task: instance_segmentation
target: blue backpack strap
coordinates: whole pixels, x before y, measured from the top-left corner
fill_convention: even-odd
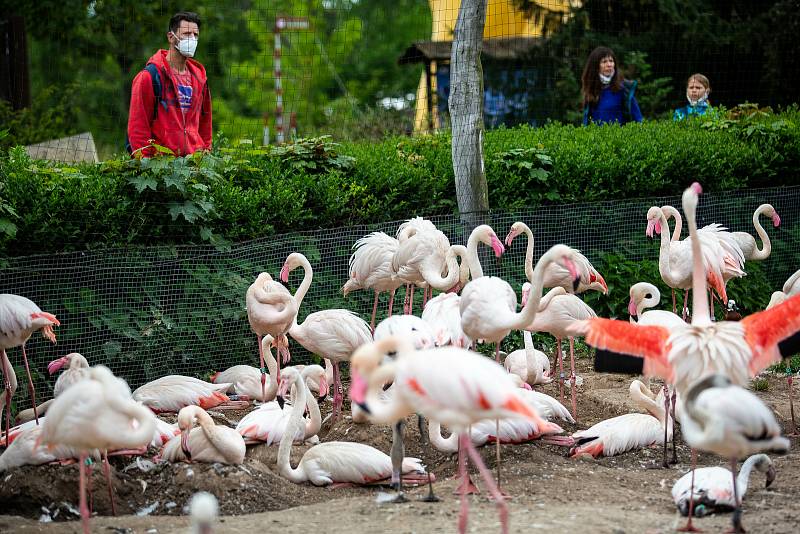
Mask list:
[[[156,118],[159,104],[162,104],[166,111],[166,102],[162,98],[162,85],[158,67],[152,63],[146,64],[145,70],[148,71],[151,77],[153,92],[155,98],[155,102],[153,114],[153,121]]]

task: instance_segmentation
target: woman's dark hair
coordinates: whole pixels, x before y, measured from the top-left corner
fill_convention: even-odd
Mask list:
[[[622,89],[623,79],[616,56],[611,48],[600,46],[594,49],[590,54],[588,58],[582,74],[582,90],[584,98],[584,106],[589,105],[593,105],[597,103],[602,89],[602,84],[599,77],[600,65],[603,58],[610,57],[614,60],[615,66],[615,71],[612,80],[610,84],[612,91],[616,92]]]
[[[182,21],[185,21],[197,24],[199,30],[201,23],[200,18],[198,14],[194,12],[183,11],[179,12],[172,16],[169,22],[169,31],[170,31],[176,34],[178,30]]]

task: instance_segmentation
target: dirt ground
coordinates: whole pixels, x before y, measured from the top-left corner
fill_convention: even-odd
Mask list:
[[[421,445],[415,422],[409,419],[406,455],[420,457],[437,478],[434,488],[441,501],[433,504],[417,500],[428,492],[425,487],[407,489],[408,503],[377,504],[376,497],[388,488],[324,488],[294,484],[281,478],[275,470],[277,447],[252,446],[242,467],[201,464],[152,465],[140,459],[112,458],[119,517],[111,517],[106,485],[99,468],[93,469],[93,532],[142,533],[186,532],[189,524],[185,508],[193,492],[206,489],[219,497],[222,515],[217,532],[273,531],[296,532],[345,527],[349,534],[381,532],[414,533],[455,531],[459,505],[458,497],[453,494],[455,458]],[[667,469],[653,468],[660,457],[659,449],[646,449],[611,458],[573,460],[566,456],[566,449],[535,443],[503,446],[502,487],[509,496],[511,532],[546,530],[628,533],[672,532],[684,522],[671,501],[670,486],[689,469],[690,450],[678,439],[679,463]],[[50,466],[25,467],[1,475],[0,486],[0,532],[80,532],[77,516],[77,466]],[[773,458],[778,477],[769,490],[764,488],[764,476],[754,472],[745,501],[743,522],[750,532],[795,533],[800,529],[800,465],[799,440],[793,437],[791,453]],[[578,395],[578,425],[562,424],[567,432],[585,428],[601,420],[633,410],[627,397],[630,378],[592,373],[589,358],[577,361],[584,381]],[[390,428],[354,424],[347,418],[321,432],[321,440],[361,441],[388,452],[391,441]],[[473,478],[483,492],[470,498],[469,532],[499,531],[499,521],[494,505],[487,497],[480,476],[474,473]],[[782,424],[788,419],[787,385],[783,376],[767,375],[769,387],[757,394],[774,409]],[[706,532],[723,532],[729,525],[730,513],[695,520]],[[724,465],[726,460],[710,455],[700,455],[699,466]],[[494,446],[480,449],[489,467],[494,468]],[[226,412],[217,422],[238,420],[242,413]],[[540,390],[558,397],[558,384],[549,384]],[[294,446],[292,461],[297,462],[306,448]]]

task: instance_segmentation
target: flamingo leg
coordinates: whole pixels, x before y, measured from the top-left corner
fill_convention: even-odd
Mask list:
[[[682,317],[685,322],[689,314],[688,306],[689,290],[687,289],[684,294],[684,298],[682,316]]]
[[[409,297],[411,284],[406,284],[405,288],[404,305],[404,314],[409,314]]]
[[[417,414],[417,420],[418,428],[420,435],[420,444],[425,445],[429,445],[429,440],[428,429],[425,417],[421,414]]]
[[[23,342],[22,347],[23,359],[27,377],[30,397],[33,406],[33,410],[37,426],[39,423],[38,414],[34,386],[32,381],[32,377],[30,372],[28,360],[26,354],[25,344]]]
[[[419,500],[426,502],[438,502],[441,500],[433,493],[432,482],[432,476],[429,470],[427,474],[428,478],[429,493],[424,497]]]
[[[732,517],[732,529],[727,532],[732,533],[742,533],[746,532],[741,522],[741,517],[742,513],[741,502],[738,495],[737,480],[737,460],[733,457],[731,460],[731,471],[733,479],[733,493],[735,505],[734,511]]]
[[[674,288],[673,287],[671,291],[672,293],[672,301],[673,305],[672,312],[675,313],[676,313],[677,309],[676,304],[676,292]]]
[[[259,352],[259,359],[261,375],[261,386],[262,400],[266,398],[266,371],[265,362],[262,343],[262,335],[257,335],[258,344]]]
[[[11,425],[10,422],[10,407],[12,394],[9,376],[11,371],[8,368],[6,364],[7,358],[6,353],[4,348],[0,348],[0,356],[2,359],[5,393],[6,397],[5,406],[6,419],[5,436],[5,444],[6,450],[9,446],[9,437]]]
[[[668,468],[669,464],[667,458],[667,451],[668,447],[667,442],[670,414],[670,403],[669,388],[668,384],[665,384],[665,396],[664,400],[665,412],[664,437],[663,452],[663,457],[662,468]]]
[[[467,494],[478,494],[479,491],[472,481],[468,472],[466,472],[466,477],[459,477],[461,481],[458,486],[454,491],[455,494],[459,494],[463,491]],[[462,444],[461,439],[459,436],[458,445],[457,468],[459,468],[460,464],[466,453]],[[468,435],[471,436],[471,424],[468,430]]]
[[[88,505],[90,514],[93,512],[93,491],[92,486],[93,464],[93,458],[88,458],[86,462],[87,476]]]
[[[789,398],[789,402],[791,422],[791,429],[789,435],[794,436],[798,435],[798,432],[795,419],[795,413],[793,403],[793,377],[790,373],[787,377],[788,390]],[[791,367],[789,372],[791,373]]]
[[[571,376],[571,393],[572,415],[576,422],[578,421],[577,411],[576,390],[576,383],[577,379],[575,371],[574,341],[574,337],[569,337],[570,354]]]
[[[86,467],[87,453],[81,453],[79,463],[79,506],[84,534],[90,534],[89,522],[90,514],[87,504],[86,491],[87,480],[86,479]]]
[[[697,454],[695,449],[691,449],[692,471],[689,496],[689,502],[688,521],[686,525],[676,530],[683,532],[702,532],[702,530],[695,528],[692,523],[692,519],[694,512],[694,493],[693,495]]]
[[[468,520],[468,502],[466,497],[468,488],[472,484],[468,477],[466,461],[466,455],[464,451],[470,441],[468,432],[459,435],[458,471],[461,482],[458,489],[460,496],[460,509],[458,521],[458,530],[459,534],[465,534]]]
[[[111,504],[112,515],[117,516],[114,495],[110,472],[110,466],[108,460],[108,452],[106,449],[103,453],[103,469],[106,480],[110,502]]]
[[[339,413],[343,400],[343,396],[340,390],[341,386],[340,378],[339,363],[337,362],[333,362],[334,388],[333,408],[331,424],[334,424],[338,419]]]
[[[496,422],[496,461],[497,483],[498,488],[501,483],[501,466],[500,435],[500,430],[499,417],[495,420]],[[499,352],[500,348],[500,344],[499,340],[496,344],[495,359],[498,364],[500,363]]]
[[[402,463],[404,456],[404,432],[405,422],[401,419],[394,424],[393,429],[391,455],[390,453],[392,464],[391,487],[397,490],[393,502],[405,502],[407,498],[403,495],[402,484]]]
[[[715,320],[714,305],[714,297],[713,290],[709,290],[710,304],[710,318],[713,322]]]
[[[432,288],[428,288],[423,288],[423,297],[422,306],[424,310],[424,308],[427,302],[428,298],[428,292],[430,290],[432,296]]]
[[[390,296],[388,308],[388,317],[392,317],[393,308],[393,304],[395,296],[396,289],[392,289],[391,293],[390,291]]]
[[[561,349],[561,339],[557,337],[557,357],[559,369],[559,386],[560,400],[563,405],[564,402],[564,386],[565,376],[563,366],[563,359]]]
[[[501,533],[508,534],[508,509],[503,496],[498,487],[493,480],[490,472],[485,465],[480,455],[477,451],[469,438],[467,436],[466,443],[468,453],[473,462],[478,468],[487,486],[492,497],[497,505],[501,524]]]
[[[416,285],[412,284],[410,286],[410,294],[408,308],[407,314],[409,315],[413,315],[414,294]]]
[[[370,330],[374,335],[375,322],[377,310],[378,300],[379,294],[376,288],[375,293],[370,325]]]
[[[673,438],[672,445],[672,455],[671,464],[678,464],[678,459],[676,447],[676,440],[675,427],[676,419],[675,415],[677,400],[677,389],[673,388],[672,397],[671,401],[672,405],[671,409],[672,411],[671,415],[672,417],[672,428],[673,432],[672,434]]]

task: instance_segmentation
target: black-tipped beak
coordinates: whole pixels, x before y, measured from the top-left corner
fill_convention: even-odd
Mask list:
[[[776,471],[774,467],[770,466],[766,474],[766,483],[765,488],[769,488],[773,481],[775,480],[776,476]]]
[[[285,400],[283,396],[278,396],[277,395],[276,400],[280,408],[282,409],[284,408]]]
[[[630,316],[635,322],[638,322],[638,315],[635,314]]]
[[[319,396],[318,399],[318,403],[323,403],[327,400],[327,396],[326,395],[324,396]]]
[[[573,290],[573,292],[577,291],[578,288],[581,280],[580,276],[579,276],[574,279],[573,280],[572,284]]]
[[[357,404],[363,411],[369,415],[371,414],[371,411],[366,403],[358,402]]]

